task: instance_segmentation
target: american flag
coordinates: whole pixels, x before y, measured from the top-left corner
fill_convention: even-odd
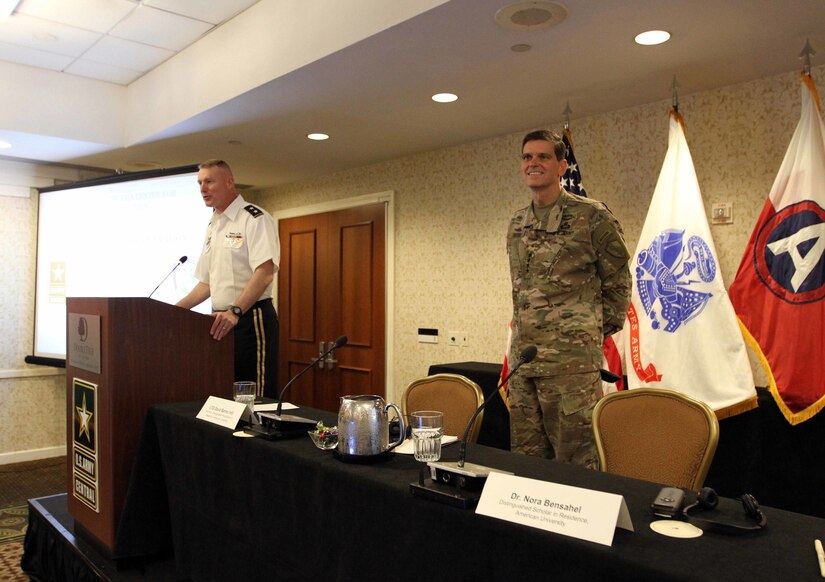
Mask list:
[[[578,164],[576,160],[573,148],[572,135],[569,128],[565,128],[562,135],[563,141],[567,148],[566,158],[568,168],[561,180],[562,187],[572,193],[587,198],[587,193],[582,184],[582,179]],[[608,370],[621,378],[623,374],[621,358],[613,336],[604,339],[603,350],[605,360],[602,365]],[[605,392],[624,389],[623,379],[619,379],[613,387],[611,382],[603,381],[603,387]]]
[[[582,177],[573,151],[572,136],[569,129],[564,129],[562,139],[567,148],[567,152],[566,159],[568,167],[564,175],[561,179],[562,187],[571,193],[579,195],[583,197],[587,197],[587,193],[585,189],[582,185]]]

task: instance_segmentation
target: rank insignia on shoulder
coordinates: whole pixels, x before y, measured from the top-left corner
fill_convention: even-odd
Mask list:
[[[251,204],[247,205],[244,209],[248,212],[254,217],[256,218],[262,215],[263,211],[257,207]]]

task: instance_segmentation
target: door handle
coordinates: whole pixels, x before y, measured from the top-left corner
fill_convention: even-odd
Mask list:
[[[338,360],[334,358],[334,349],[326,356],[325,360],[330,370],[334,368],[335,364],[337,364]],[[330,348],[335,342],[329,342]]]
[[[324,369],[324,358],[322,357],[325,351],[324,346],[325,348],[325,342],[321,341],[319,345],[319,351],[318,358],[319,356],[318,367],[320,369]]]

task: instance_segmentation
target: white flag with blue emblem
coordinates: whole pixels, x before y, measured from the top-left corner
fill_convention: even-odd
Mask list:
[[[631,265],[633,280],[632,298],[624,331],[628,382],[631,389],[643,387],[666,388],[684,393],[706,403],[722,418],[754,408],[757,404],[755,387],[744,341],[733,309],[718,268],[717,255],[708,224],[695,170],[684,134],[684,123],[680,113],[673,111],[670,116],[668,149]]]

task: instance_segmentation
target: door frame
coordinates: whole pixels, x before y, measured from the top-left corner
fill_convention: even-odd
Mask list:
[[[275,222],[275,228],[277,233],[280,220],[353,208],[382,202],[385,206],[385,350],[385,396],[388,401],[395,401],[396,396],[394,388],[394,345],[392,341],[394,334],[394,320],[391,316],[394,311],[394,190],[389,190],[371,194],[296,207],[270,213]],[[273,300],[279,309],[278,284],[279,271],[273,286]]]

